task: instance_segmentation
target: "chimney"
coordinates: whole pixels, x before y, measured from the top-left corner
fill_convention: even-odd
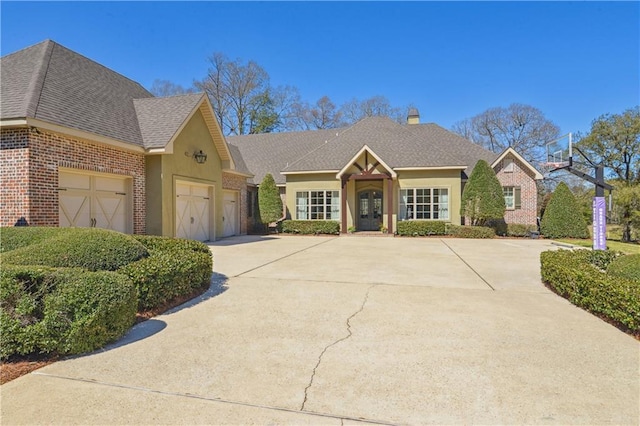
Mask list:
[[[407,124],[419,124],[420,122],[420,118],[418,110],[415,108],[410,108],[408,112],[407,120]]]

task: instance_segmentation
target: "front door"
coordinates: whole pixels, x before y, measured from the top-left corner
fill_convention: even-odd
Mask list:
[[[367,190],[359,193],[358,214],[358,224],[357,229],[361,231],[379,231],[382,223],[382,212],[383,200],[382,191],[378,190]]]

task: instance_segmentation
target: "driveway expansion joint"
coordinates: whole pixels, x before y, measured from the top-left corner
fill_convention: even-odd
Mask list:
[[[466,261],[450,246],[442,239],[439,240],[452,252],[473,272],[493,291],[497,290],[479,273]]]
[[[348,335],[341,338],[331,343],[324,348],[320,354],[316,365],[313,369],[311,377],[309,383],[304,391],[304,398],[301,406],[300,411],[305,411],[305,406],[308,400],[308,391],[312,386],[315,378],[316,372],[322,361],[322,359],[327,350],[336,345],[344,341],[349,339],[353,334],[351,329],[351,325],[350,321],[356,316],[363,311],[366,304],[368,300],[369,296],[371,290],[379,284],[372,284],[367,290],[363,301],[359,309],[349,317],[347,318],[346,323]]]

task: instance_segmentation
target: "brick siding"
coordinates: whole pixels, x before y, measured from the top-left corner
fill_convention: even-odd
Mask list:
[[[0,205],[1,211],[0,226],[13,226],[21,218],[25,218],[28,224],[36,226],[59,226],[58,190],[58,168],[62,167],[80,170],[107,173],[131,177],[133,181],[133,232],[137,234],[145,234],[145,159],[143,154],[95,143],[83,141],[44,131],[20,128],[18,129],[2,129],[0,135],[0,178],[2,185],[0,192]]]
[[[498,179],[503,187],[521,187],[521,208],[513,210],[506,210],[505,215],[505,223],[511,223],[528,224],[535,225],[537,216],[537,187],[534,174],[523,164],[516,159],[511,157],[506,157],[513,160],[513,171],[509,172],[504,169],[507,164],[505,160],[496,166],[495,171]]]
[[[230,173],[222,173],[222,184],[223,190],[235,190],[240,193],[239,200],[240,234],[245,235],[250,225],[250,219],[248,216],[248,204],[247,183],[245,177]]]

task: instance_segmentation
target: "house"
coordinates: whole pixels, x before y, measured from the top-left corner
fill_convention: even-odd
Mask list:
[[[99,227],[130,233],[185,237],[204,241],[247,232],[246,204],[248,170],[238,167],[218,125],[210,102],[204,93],[157,98],[137,83],[52,41],[48,40],[1,58],[0,139],[0,190],[1,226],[21,225]]]
[[[100,227],[128,233],[173,236],[207,241],[248,232],[257,221],[257,187],[268,172],[274,176],[285,205],[284,217],[301,220],[337,220],[343,233],[352,227],[359,230],[397,229],[398,220],[440,220],[460,225],[461,194],[468,176],[479,158],[489,161],[504,187],[508,223],[536,224],[536,181],[543,176],[511,148],[497,155],[437,125],[421,124],[417,110],[410,111],[407,124],[400,124],[383,117],[369,117],[345,128],[238,136],[224,139],[208,97],[203,93],[158,98],[132,80],[54,42],[49,40],[0,58],[0,226],[18,225]]]
[[[507,208],[505,219],[507,223],[536,224],[537,206],[536,180],[542,179],[542,175],[513,149],[509,148],[499,155],[489,151],[435,124],[420,124],[417,110],[411,109],[406,124],[399,124],[385,117],[368,117],[350,126],[338,129],[236,136],[227,138],[228,142],[241,157],[254,176],[249,185],[258,185],[267,173],[271,173],[280,189],[285,207],[284,216],[290,219],[305,220],[340,220],[342,233],[351,228],[363,231],[379,230],[384,227],[390,232],[395,232],[399,220],[438,220],[459,224],[464,222],[460,215],[461,197],[464,185],[477,161],[483,159],[492,166],[503,186]]]

